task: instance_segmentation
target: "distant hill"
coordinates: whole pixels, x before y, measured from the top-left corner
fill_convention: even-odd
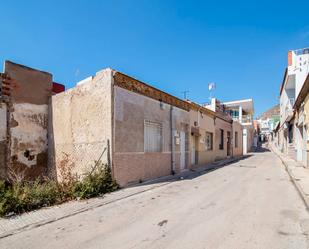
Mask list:
[[[274,118],[278,118],[280,115],[280,106],[279,104],[269,109],[260,115],[257,119],[261,119]]]

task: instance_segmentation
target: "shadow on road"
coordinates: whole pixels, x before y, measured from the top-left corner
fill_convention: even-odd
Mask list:
[[[267,148],[265,144],[264,146],[258,146],[255,150],[254,152],[257,153],[261,153],[270,152],[270,149]]]

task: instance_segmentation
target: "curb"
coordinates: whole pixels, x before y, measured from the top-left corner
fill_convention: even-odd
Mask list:
[[[113,200],[97,204],[92,205],[84,208],[79,209],[71,213],[57,217],[53,218],[46,219],[42,221],[36,222],[7,232],[0,234],[0,239],[11,236],[12,235],[35,228],[48,224],[67,218],[74,216],[78,214],[83,213],[92,209],[94,209],[112,203],[143,193],[172,183],[173,182],[169,182],[167,183],[162,183],[161,185],[157,186],[130,194]]]
[[[50,218],[20,227],[0,234],[0,239],[1,239],[26,231],[45,225],[67,218],[71,217],[84,212],[116,202],[151,190],[165,186],[177,181],[188,178],[194,175],[200,175],[205,172],[212,171],[225,166],[226,165],[234,163],[235,161],[242,160],[246,156],[242,156],[233,158],[229,160],[225,160],[219,161],[215,163],[211,163],[207,168],[202,168],[199,170],[189,170],[180,174],[172,175],[151,180],[144,182],[145,183],[129,186],[131,187],[145,184],[154,183],[159,183],[159,185],[151,187],[150,188],[135,192],[119,198],[116,198],[113,200],[96,204],[76,210],[71,213],[63,215],[58,217]],[[167,180],[169,182],[163,182]]]
[[[269,146],[269,147],[274,154],[280,159],[282,163],[285,167],[285,169],[288,174],[290,179],[298,193],[304,203],[306,207],[306,209],[309,213],[309,199],[305,193],[304,192],[300,184],[294,179],[296,179],[291,172],[287,164],[281,156],[281,155],[276,152],[272,147],[273,146]]]

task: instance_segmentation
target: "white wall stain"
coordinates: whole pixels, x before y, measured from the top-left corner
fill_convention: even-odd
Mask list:
[[[10,128],[12,146],[11,147],[11,156],[17,155],[17,161],[18,161],[30,167],[37,164],[37,154],[47,151],[47,127],[48,105],[40,105],[25,103],[19,104],[13,104],[14,112],[11,113],[11,120],[13,119],[17,122],[17,126]],[[32,157],[30,161],[25,155],[27,149]]]

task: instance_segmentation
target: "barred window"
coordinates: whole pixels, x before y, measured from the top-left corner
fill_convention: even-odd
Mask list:
[[[147,152],[161,152],[162,150],[162,123],[150,121],[151,120],[145,120],[144,123],[144,151]]]
[[[213,133],[209,132],[206,132],[205,142],[206,150],[212,150],[213,148]]]

